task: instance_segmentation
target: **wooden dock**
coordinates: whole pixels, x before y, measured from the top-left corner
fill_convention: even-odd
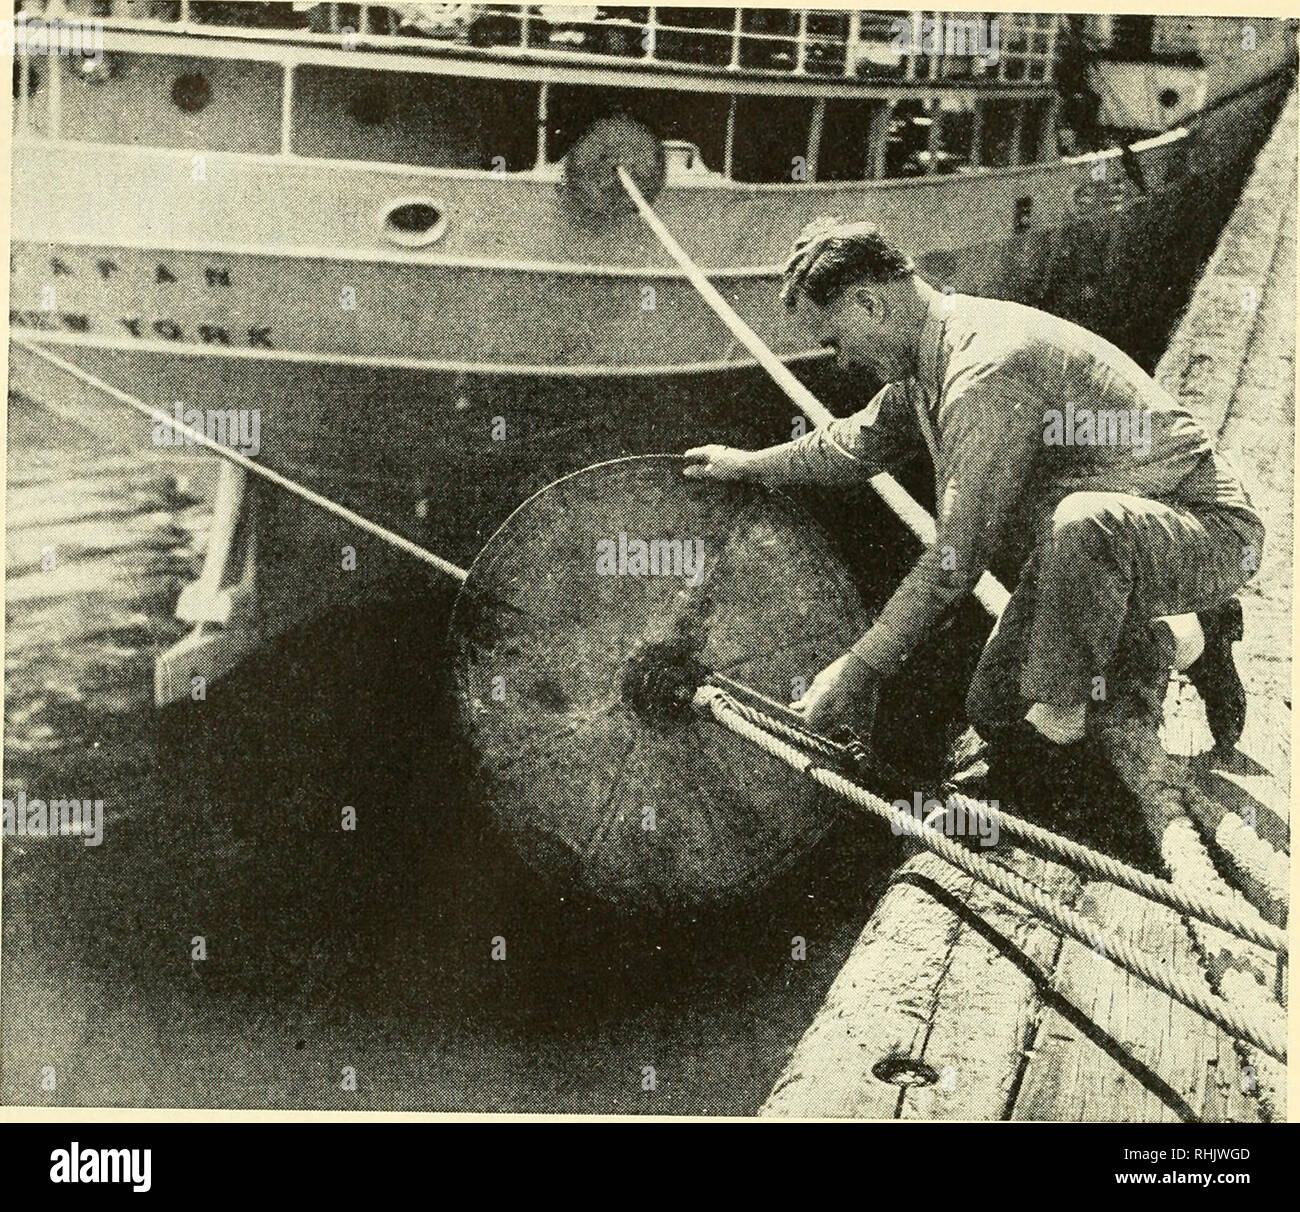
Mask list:
[[[1286,1118],[1284,1068],[1088,948],[1062,937],[1027,911],[926,853],[900,867],[761,1112],[763,1117],[1166,1122],[1199,1120],[1257,1122]],[[1240,888],[1275,922],[1284,920],[1289,870],[1290,721],[1294,441],[1297,99],[1291,94],[1157,371],[1158,380],[1187,403],[1240,469],[1269,530],[1259,574],[1243,596],[1247,631],[1236,655],[1249,695],[1248,726],[1234,754],[1191,757],[1197,830],[1172,828],[1162,847],[1175,879],[1253,913]],[[1284,1014],[1287,972],[1276,956],[1107,883],[1081,879],[1058,865],[1016,850],[999,849],[1001,860],[1173,973],[1262,1016]]]

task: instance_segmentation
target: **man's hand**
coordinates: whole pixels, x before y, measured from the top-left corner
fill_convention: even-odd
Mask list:
[[[863,742],[870,742],[879,695],[879,675],[867,662],[850,650],[818,674],[804,696],[792,704],[792,709],[802,714],[811,729],[826,734],[836,725],[845,725]]]
[[[689,478],[724,480],[742,480],[750,478],[749,474],[750,452],[721,445],[707,445],[687,450],[684,455],[686,462],[683,474]]]

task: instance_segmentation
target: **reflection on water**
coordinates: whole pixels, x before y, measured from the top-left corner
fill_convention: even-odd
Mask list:
[[[9,409],[6,514],[5,795],[24,789],[36,796],[55,770],[62,782],[74,776],[99,781],[130,769],[139,759],[126,751],[147,720],[151,703],[153,655],[182,633],[172,613],[180,586],[198,572],[208,523],[213,472],[209,460],[130,444],[126,433],[113,433],[111,418],[86,429],[63,421],[33,402],[14,397]]]

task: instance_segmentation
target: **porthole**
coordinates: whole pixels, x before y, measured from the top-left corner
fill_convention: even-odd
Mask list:
[[[1159,93],[1159,101],[1162,107],[1166,109],[1170,109],[1178,105],[1181,99],[1179,92],[1171,88],[1166,88]]]
[[[211,85],[206,76],[199,72],[182,74],[176,78],[172,88],[172,98],[177,107],[188,113],[196,113],[206,107],[211,98]]]
[[[439,239],[446,229],[446,216],[441,203],[433,199],[420,197],[395,200],[386,207],[381,216],[381,233],[388,241],[408,247],[423,247]]]

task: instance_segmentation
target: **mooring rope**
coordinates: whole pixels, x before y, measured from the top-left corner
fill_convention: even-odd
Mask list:
[[[173,417],[19,335],[10,334],[11,344],[34,356],[93,390],[131,409],[153,421],[167,426],[175,433],[259,478],[381,540],[463,584],[468,578],[467,570],[439,556],[402,535],[360,514],[333,500],[178,421]]]
[[[1284,903],[1288,898],[1290,881],[1289,854],[1275,848],[1236,812],[1225,811],[1217,824],[1213,824],[1212,815],[1202,804],[1202,797],[1192,797],[1188,810],[1207,831],[1211,831],[1215,845],[1231,862],[1242,876],[1253,883],[1262,895],[1274,903]]]
[[[706,304],[796,406],[819,428],[827,426],[835,417],[734,310],[671,233],[625,168],[615,165],[616,174],[639,215]],[[1214,842],[1248,879],[1252,880],[1270,900],[1282,902],[1289,887],[1288,859],[1251,832],[1225,819],[1226,824],[1214,831]],[[936,526],[933,517],[888,473],[878,473],[868,480],[879,496],[924,545],[936,542]],[[996,620],[1010,599],[1006,587],[985,571],[974,589],[975,596]],[[1039,829],[1043,846],[1050,837],[1054,846],[1063,839]],[[831,447],[848,458],[857,457],[832,440]],[[1111,871],[1103,877],[1119,882]]]
[[[928,824],[900,811],[841,774],[813,765],[809,751],[837,761],[856,757],[854,749],[740,703],[725,691],[706,684],[696,692],[696,702],[708,706],[717,722],[855,804],[886,818],[936,851],[950,863],[1034,911],[1080,941],[1110,957],[1151,984],[1219,1024],[1236,1037],[1252,1043],[1285,1063],[1284,1032],[1270,1023],[1258,1033],[1229,1002],[1190,989],[1153,968],[1122,941],[1109,939],[1078,915],[1049,898],[1031,883],[965,849]],[[222,458],[329,513],[352,524],[463,583],[468,572],[393,531],[223,445],[36,344],[14,334],[12,344],[111,399],[165,425]],[[1288,948],[1285,933],[1260,921],[1250,922],[1100,853],[999,811],[999,826],[1027,842],[1157,902],[1285,955]],[[951,803],[965,811],[988,812],[987,807],[955,794]],[[782,735],[802,747],[801,751],[781,740]]]
[[[1234,1005],[1191,982],[1169,974],[1132,948],[1125,940],[1100,929],[1023,878],[983,858],[906,812],[901,811],[839,772],[816,765],[815,759],[745,715],[762,715],[750,707],[740,712],[739,705],[725,690],[706,684],[698,689],[694,702],[698,709],[707,710],[717,723],[844,799],[884,819],[927,846],[953,866],[1026,907],[1061,931],[1213,1022],[1234,1037],[1251,1043],[1284,1064],[1286,1060],[1285,1024],[1280,1015],[1257,1015],[1267,1021],[1253,1021]],[[1232,919],[1232,929],[1246,928],[1247,923]]]
[[[1286,932],[1264,921],[1251,909],[1249,915],[1230,912],[1211,901],[1050,830],[998,809],[996,813],[999,829],[1039,851],[1057,857],[1069,865],[1179,912],[1206,922],[1232,934],[1286,956],[1290,943]],[[851,747],[821,735],[774,718],[728,694],[728,706],[747,721],[775,735],[841,763],[854,758]],[[944,812],[957,808],[970,819],[989,814],[989,806],[955,791],[945,797]]]

